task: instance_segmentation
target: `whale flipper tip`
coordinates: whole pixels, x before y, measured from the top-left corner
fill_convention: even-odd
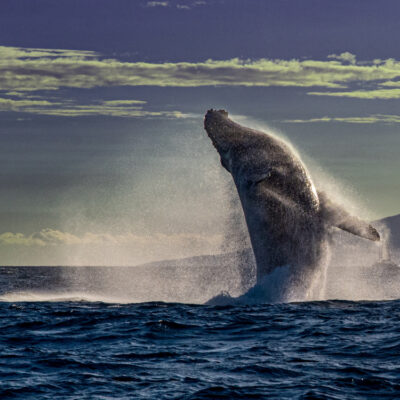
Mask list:
[[[380,235],[378,231],[371,225],[368,226],[369,239],[373,241],[380,241]]]

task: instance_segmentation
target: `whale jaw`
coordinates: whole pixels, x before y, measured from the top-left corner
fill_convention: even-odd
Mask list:
[[[204,120],[204,128],[216,149],[221,156],[229,150],[231,144],[232,138],[228,131],[226,130],[225,125],[229,121],[228,117],[228,113],[224,110],[215,110],[211,109],[207,111]]]

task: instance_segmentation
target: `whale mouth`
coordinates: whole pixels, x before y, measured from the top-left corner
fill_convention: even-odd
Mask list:
[[[228,112],[222,109],[219,110],[209,109],[206,114],[204,120],[204,128],[206,131],[214,146],[220,154],[226,152],[229,147],[229,139],[231,139],[230,135],[226,135],[224,132],[224,128],[228,120]]]
[[[216,115],[225,117],[226,119],[228,116],[228,112],[226,110],[222,109],[219,110],[209,109],[206,114],[206,118],[212,116],[216,116]]]
[[[207,131],[207,132],[213,128],[215,128],[217,124],[218,124],[224,121],[222,120],[228,119],[228,112],[222,109],[219,110],[209,109],[206,114],[204,120],[204,127]]]

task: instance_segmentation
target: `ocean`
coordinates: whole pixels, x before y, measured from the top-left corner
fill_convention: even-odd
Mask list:
[[[65,268],[49,267],[2,267],[0,271],[1,292],[0,347],[0,399],[258,399],[400,399],[400,301],[329,301],[277,304],[215,306],[166,302],[125,303],[97,301],[94,295],[81,296],[83,287],[74,289],[72,294],[65,290]]]

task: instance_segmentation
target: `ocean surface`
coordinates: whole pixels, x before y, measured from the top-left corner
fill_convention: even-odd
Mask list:
[[[386,399],[400,398],[400,301],[333,301],[243,306],[214,306],[159,302],[131,303],[108,303],[69,294],[62,286],[66,279],[62,268],[16,267],[0,269],[1,294],[0,311],[0,399]]]

